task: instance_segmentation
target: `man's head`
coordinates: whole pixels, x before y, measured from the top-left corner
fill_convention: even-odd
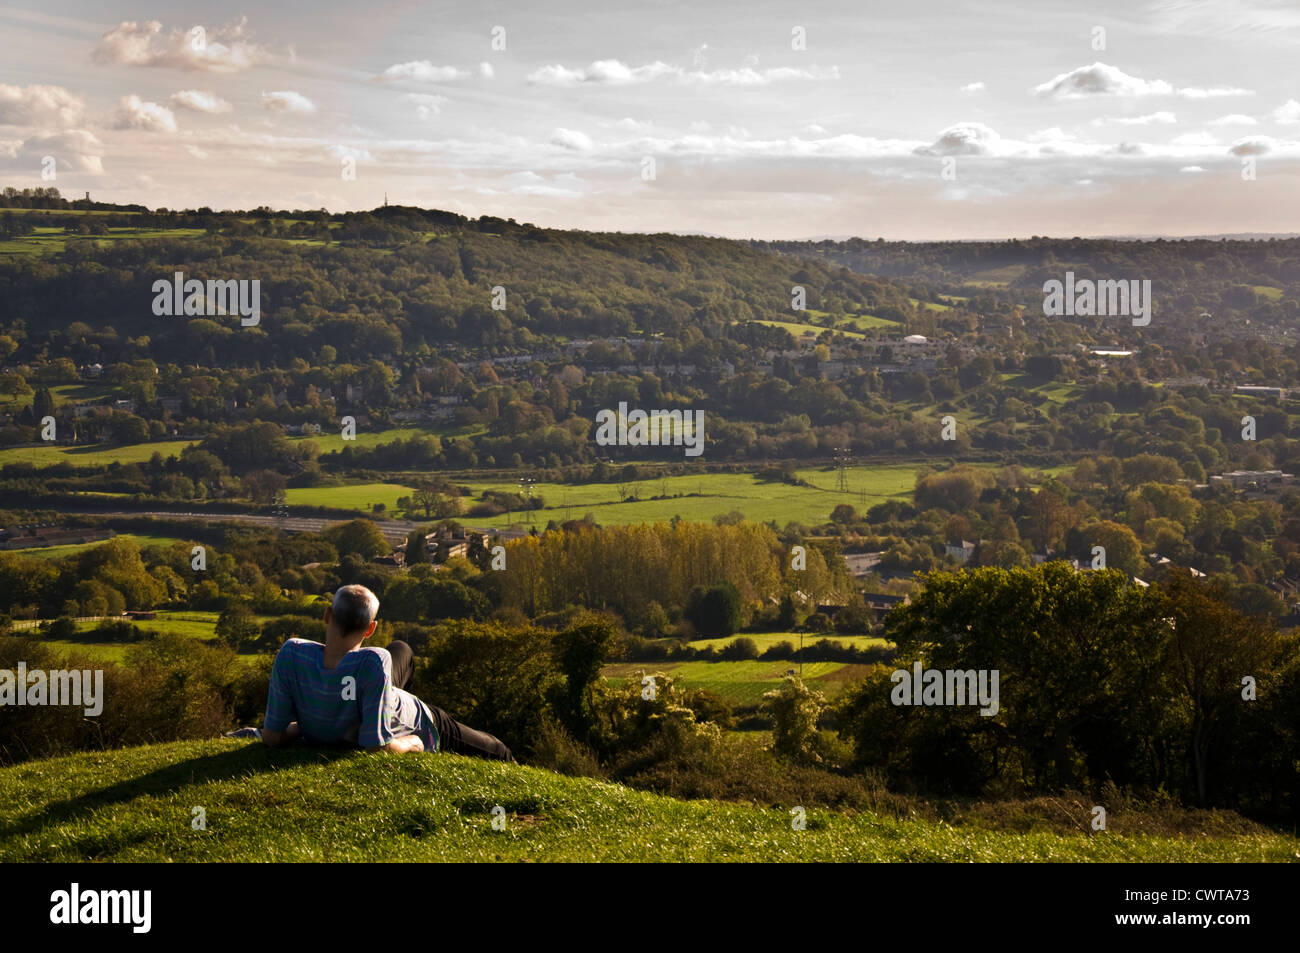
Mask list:
[[[355,639],[359,642],[372,635],[376,627],[379,602],[374,593],[366,587],[354,584],[341,587],[336,592],[331,607],[325,610],[324,619],[327,629],[327,636],[332,635],[347,640]]]

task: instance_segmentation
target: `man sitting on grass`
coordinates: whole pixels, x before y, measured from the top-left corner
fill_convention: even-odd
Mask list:
[[[387,649],[361,645],[376,630],[379,602],[374,593],[362,585],[340,587],[323,616],[326,631],[325,644],[298,638],[288,639],[278,652],[271,672],[265,721],[260,737],[267,746],[278,747],[299,738],[316,743],[351,743],[374,752],[448,751],[489,759],[515,761],[510,751],[498,738],[459,723],[439,708],[427,704],[403,688],[413,672],[413,653],[407,642],[393,641]]]

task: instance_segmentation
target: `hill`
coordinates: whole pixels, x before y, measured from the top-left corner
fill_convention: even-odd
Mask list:
[[[851,816],[809,809],[806,830],[792,830],[789,806],[763,808],[706,801],[683,801],[538,769],[446,756],[385,757],[345,751],[295,750],[272,752],[256,744],[221,739],[156,745],[33,762],[0,769],[0,861],[634,861],[1283,861],[1300,859],[1300,840],[1252,828],[1233,828],[1220,836],[1018,833],[861,814]],[[499,804],[506,812],[506,831],[494,831],[492,809]],[[195,807],[205,810],[206,830],[194,830]]]

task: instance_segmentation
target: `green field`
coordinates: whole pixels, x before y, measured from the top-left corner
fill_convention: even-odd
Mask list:
[[[792,831],[789,803],[764,807],[704,800],[683,801],[597,780],[569,777],[532,767],[433,754],[385,755],[303,748],[272,751],[257,743],[218,738],[81,754],[0,768],[0,862],[189,862],[686,861],[921,862],[1036,861],[1165,862],[1292,861],[1300,852],[1296,837],[1259,830],[1224,836],[1015,832],[809,807],[806,830]],[[492,829],[492,807],[505,810],[506,830]],[[194,806],[204,807],[205,829],[193,829]]]
[[[1252,287],[1255,292],[1262,297],[1274,301],[1283,299],[1284,294],[1284,290],[1273,286],[1266,286],[1256,285]]]
[[[779,686],[788,669],[799,670],[799,663],[788,661],[748,661],[726,662],[688,661],[684,662],[652,662],[616,663],[605,667],[601,673],[614,682],[658,672],[672,675],[682,687],[708,690],[724,698],[733,705],[760,705],[763,693]],[[861,679],[868,666],[833,662],[805,662],[803,666],[803,680],[811,687],[823,692],[831,699],[853,681]]]
[[[793,336],[797,339],[805,336],[816,337],[829,329],[818,325],[798,322],[770,320],[756,320],[757,323],[773,327],[785,328]],[[857,338],[865,338],[866,335],[858,331],[837,329],[832,329],[846,337]]]
[[[491,517],[461,517],[473,526],[528,525],[529,516],[540,531],[551,520],[581,519],[589,511],[601,525],[619,525],[670,520],[675,514],[692,521],[707,521],[736,509],[753,521],[825,523],[836,504],[849,503],[862,510],[888,499],[909,497],[914,489],[918,464],[891,465],[850,468],[847,472],[848,493],[833,491],[837,475],[832,468],[796,470],[796,476],[814,485],[810,487],[760,482],[751,474],[712,473],[695,476],[670,476],[627,483],[625,489],[641,498],[638,502],[620,502],[618,483],[570,485],[537,482],[532,489],[546,504],[544,509]],[[518,482],[481,483],[463,481],[473,488],[475,499],[486,489],[519,492]],[[647,497],[667,494],[668,499],[652,500]],[[467,509],[473,502],[462,498]]]
[[[117,462],[122,464],[147,462],[156,451],[165,458],[178,455],[195,441],[187,440],[167,440],[118,446],[100,444],[90,445],[50,445],[11,447],[0,450],[0,465],[19,463],[29,463],[38,467],[66,464],[90,466],[102,466]]]
[[[45,559],[59,558],[105,544],[106,539],[93,542],[14,550],[8,550],[22,555]],[[153,545],[169,545],[176,541],[176,537],[122,533],[113,538],[129,540],[142,547]]]
[[[287,505],[295,506],[320,506],[361,510],[369,512],[376,503],[383,503],[389,512],[396,510],[398,497],[411,495],[413,488],[395,483],[367,483],[330,487],[290,488],[285,491]]]
[[[91,236],[66,232],[63,228],[47,226],[37,226],[32,234],[0,241],[0,254],[17,255],[45,255],[63,251],[69,242],[93,242],[98,246],[125,239],[184,238],[195,238],[207,235],[205,229],[185,228],[166,229],[127,227],[109,227],[109,235]]]
[[[345,447],[367,448],[401,439],[405,440],[411,437],[433,433],[433,431],[419,428],[396,428],[385,430],[367,430],[358,426],[354,439],[346,441],[341,437],[341,430],[334,430],[314,435],[300,436],[289,436],[289,441],[296,443],[308,440],[315,442],[320,448],[323,454],[341,450]]]
[[[692,648],[701,649],[712,647],[718,652],[737,638],[748,638],[753,640],[759,648],[760,653],[781,642],[789,642],[797,649],[800,645],[801,634],[804,646],[810,646],[822,639],[837,641],[847,646],[860,649],[885,646],[890,644],[887,640],[870,636],[850,635],[835,633],[811,633],[784,632],[780,633],[742,633],[722,638],[694,640],[688,643]]]

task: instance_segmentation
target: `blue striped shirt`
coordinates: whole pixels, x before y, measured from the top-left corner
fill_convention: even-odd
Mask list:
[[[362,647],[347,653],[333,670],[324,668],[324,644],[295,637],[287,640],[276,655],[270,677],[264,728],[283,732],[291,721],[297,721],[305,739],[326,743],[349,741],[366,748],[376,748],[404,736],[419,734],[427,753],[439,750],[439,736],[428,706],[416,696],[392,685],[392,658],[384,648]]]

